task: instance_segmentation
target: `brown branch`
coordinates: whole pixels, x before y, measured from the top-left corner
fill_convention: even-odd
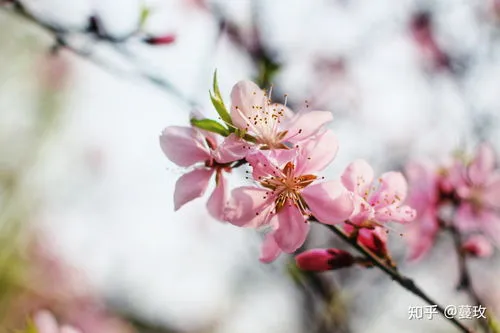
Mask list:
[[[459,232],[456,227],[450,225],[445,228],[451,235],[453,239],[455,251],[457,255],[458,262],[459,280],[457,287],[457,290],[461,290],[466,292],[474,303],[475,306],[485,306],[485,303],[481,299],[475,290],[473,286],[470,272],[467,265],[467,256],[466,252],[462,249],[462,241],[461,236]],[[485,332],[490,333],[491,329],[486,318],[481,317],[478,321],[481,326]]]
[[[473,333],[473,331],[464,325],[454,317],[449,318],[449,314],[446,314],[445,309],[434,300],[427,295],[422,289],[417,286],[413,280],[403,275],[393,268],[388,266],[369,250],[352,238],[337,226],[323,224],[332,231],[344,241],[353,247],[362,254],[376,267],[383,271],[387,275],[401,286],[430,305],[435,306],[439,313],[461,331],[467,333]],[[315,218],[313,221],[317,221]]]
[[[54,46],[50,49],[54,52],[63,49],[67,50],[80,57],[92,63],[111,74],[120,77],[125,77],[128,79],[134,79],[139,78],[153,86],[168,94],[176,97],[190,108],[198,107],[198,103],[190,99],[181,92],[169,81],[156,73],[156,71],[144,69],[138,62],[136,58],[126,48],[126,42],[137,34],[135,31],[122,38],[117,38],[107,35],[102,32],[97,32],[93,30],[77,31],[70,31],[43,21],[33,15],[26,10],[19,1],[14,0],[4,3],[0,2],[0,9],[17,16],[49,33],[54,39]],[[101,42],[109,44],[116,50],[118,54],[126,58],[135,69],[136,74],[127,73],[127,72],[114,65],[104,61],[85,49],[74,45],[69,41],[70,37],[76,33],[85,35],[90,38],[96,38]]]

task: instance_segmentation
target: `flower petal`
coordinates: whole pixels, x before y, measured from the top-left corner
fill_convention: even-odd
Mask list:
[[[174,209],[177,210],[181,208],[186,203],[203,195],[206,190],[209,181],[213,173],[213,169],[208,169],[200,168],[185,174],[178,179],[175,186],[174,199]]]
[[[378,179],[379,185],[376,191],[371,194],[369,198],[369,203],[375,207],[375,209],[384,207],[390,205],[396,205],[402,203],[405,199],[407,195],[408,188],[406,180],[403,175],[399,172],[390,171],[385,173]]]
[[[468,254],[478,257],[490,257],[493,253],[493,247],[491,243],[484,236],[480,235],[473,235],[467,239],[464,243],[462,247]]]
[[[264,152],[260,151],[256,151],[255,153],[248,155],[246,159],[252,168],[252,176],[256,181],[260,181],[265,178],[275,176],[283,176],[283,173],[279,165],[274,157],[277,157],[274,155],[282,155],[282,153],[277,151],[268,151]],[[288,150],[284,152],[289,152]],[[294,151],[291,152],[295,153]]]
[[[271,212],[274,206],[274,199],[268,190],[254,187],[241,187],[234,189],[231,193],[231,199],[224,211],[224,219],[230,223],[237,226],[257,228],[258,227],[268,223],[272,216]]]
[[[471,163],[468,168],[468,176],[473,185],[480,185],[484,183],[489,177],[494,167],[495,163],[495,156],[494,152],[492,148],[489,144],[484,143],[478,146],[475,157]]]
[[[297,142],[306,139],[311,136],[315,134],[327,123],[333,120],[333,116],[331,112],[327,111],[314,111],[304,110],[296,114],[290,121],[286,129],[288,130],[287,135],[284,139],[286,141]]]
[[[400,206],[396,204],[393,204],[375,209],[375,220],[379,222],[386,222],[390,221],[394,222],[405,223],[413,221],[417,215],[416,211],[414,209],[407,205]]]
[[[338,149],[338,143],[336,135],[331,130],[327,130],[322,133],[309,138],[309,139],[298,144],[299,148],[298,149],[296,172],[298,174],[313,174],[324,169],[336,156]]]
[[[301,193],[313,215],[322,223],[331,224],[336,224],[342,222],[350,217],[354,210],[354,204],[352,196],[339,181],[330,181],[312,185],[305,188]]]
[[[431,210],[419,215],[417,220],[413,223],[409,224],[405,237],[409,245],[409,249],[408,260],[417,261],[425,257],[434,244],[437,233],[439,229],[436,212]]]
[[[264,263],[269,263],[273,261],[280,255],[282,251],[281,250],[278,246],[274,238],[274,233],[268,233],[265,237],[261,249],[261,254],[259,260]]]
[[[62,326],[59,333],[82,333],[82,331],[72,326]]]
[[[483,194],[483,199],[486,204],[496,209],[500,208],[500,172],[494,172],[492,176],[488,180],[485,186]]]
[[[233,133],[226,137],[223,141],[217,148],[214,152],[213,155],[215,159],[218,163],[227,163],[242,159],[254,149],[254,145],[251,144],[236,135]]]
[[[224,210],[227,203],[226,188],[226,181],[224,177],[220,171],[216,176],[217,182],[216,186],[214,190],[210,196],[207,202],[207,209],[211,216],[218,220],[223,221],[224,219]]]
[[[160,145],[163,151],[168,158],[177,165],[185,167],[190,166],[198,162],[203,162],[210,159],[210,153],[208,148],[205,144],[205,139],[201,133],[201,132],[193,128],[177,126],[170,126],[165,129],[160,137]]]
[[[59,327],[55,318],[51,312],[44,310],[41,311],[39,311],[33,316],[34,323],[39,333],[59,333]]]
[[[279,247],[286,253],[292,253],[300,247],[305,242],[309,229],[309,224],[296,205],[290,201],[288,201],[277,215],[279,226],[274,234],[274,238]]]
[[[231,92],[231,104],[232,102],[230,113],[233,125],[241,129],[248,129],[248,119],[254,117],[260,110],[260,108],[267,106],[267,99],[263,91],[254,83],[250,81],[239,81],[233,88]]]
[[[364,195],[365,189],[369,187],[374,177],[374,172],[372,167],[364,160],[358,159],[349,164],[345,170],[341,177],[342,183],[348,191],[354,192],[362,196]]]
[[[483,233],[492,239],[496,245],[496,246],[500,246],[500,216],[497,212],[489,211],[483,211],[478,221],[480,225],[480,227],[483,231]]]
[[[474,213],[471,203],[463,202],[458,208],[455,215],[454,223],[460,230],[465,232],[479,230],[478,216]]]

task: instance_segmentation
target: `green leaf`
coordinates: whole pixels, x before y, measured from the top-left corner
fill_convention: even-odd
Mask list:
[[[139,28],[142,29],[145,25],[152,12],[151,8],[148,7],[143,5],[141,9],[139,21]]]
[[[27,322],[26,327],[24,330],[20,331],[19,330],[14,333],[38,333],[38,330],[34,323],[32,319],[28,319]]]
[[[232,124],[232,121],[229,112],[228,112],[223,100],[218,84],[217,77],[217,71],[214,72],[213,81],[213,92],[214,93],[210,92],[210,96],[212,103],[214,106],[217,112],[223,121],[227,124]],[[234,131],[229,126],[229,131]]]
[[[194,118],[190,120],[192,125],[201,129],[205,130],[219,134],[223,136],[228,136],[231,132],[225,127],[221,124],[214,120],[210,119],[202,119],[200,120]]]

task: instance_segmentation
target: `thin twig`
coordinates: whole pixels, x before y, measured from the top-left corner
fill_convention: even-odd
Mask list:
[[[473,333],[473,331],[458,321],[455,317],[451,317],[446,313],[444,308],[431,298],[421,289],[417,286],[413,280],[401,274],[393,268],[388,266],[370,251],[360,244],[339,228],[335,226],[325,224],[326,227],[332,231],[344,241],[348,243],[362,254],[375,266],[381,270],[405,289],[422,299],[428,304],[436,307],[437,311],[445,318],[455,325],[459,329],[463,332],[468,333]]]
[[[0,9],[13,14],[39,27],[52,35],[56,45],[51,49],[56,50],[61,48],[65,49],[82,58],[96,65],[102,69],[118,77],[125,77],[129,79],[136,78],[140,78],[164,92],[176,97],[182,102],[191,108],[198,106],[198,103],[189,98],[179,91],[170,81],[151,71],[144,70],[144,66],[140,66],[134,55],[125,48],[125,43],[135,35],[133,34],[128,35],[127,38],[113,38],[105,35],[99,36],[99,40],[109,44],[114,47],[115,51],[122,56],[126,58],[135,67],[136,75],[131,75],[118,67],[102,60],[89,51],[71,44],[68,38],[75,33],[52,25],[39,19],[31,14],[17,1],[13,1],[8,4],[0,5]],[[82,31],[80,34],[85,34],[95,39],[95,34]]]
[[[467,257],[466,253],[462,250],[462,243],[461,236],[458,230],[453,226],[447,226],[445,230],[448,230],[452,237],[454,242],[455,251],[457,255],[458,259],[459,281],[457,286],[457,290],[462,290],[466,292],[474,303],[475,306],[485,306],[485,303],[481,299],[475,290],[472,284],[471,275],[468,268],[467,263]],[[480,317],[478,321],[481,326],[485,332],[490,333],[491,331],[490,327],[486,318]]]

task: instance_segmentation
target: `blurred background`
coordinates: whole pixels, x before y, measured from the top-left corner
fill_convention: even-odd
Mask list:
[[[430,1],[292,0],[150,0],[40,0],[2,1],[0,9],[0,222],[0,325],[5,333],[18,326],[32,310],[47,308],[89,333],[102,332],[288,332],[455,332],[453,326],[436,316],[433,320],[408,321],[408,307],[424,304],[376,270],[356,268],[317,275],[302,276],[290,265],[291,257],[284,256],[269,266],[258,262],[261,234],[215,221],[206,213],[204,200],[196,200],[174,214],[173,205],[174,182],[184,171],[166,159],[159,148],[158,135],[168,125],[187,125],[192,111],[215,117],[208,95],[214,70],[218,72],[221,91],[228,104],[230,90],[237,81],[250,78],[263,87],[273,86],[273,98],[280,102],[287,93],[290,107],[329,110],[334,114],[332,128],[339,137],[340,153],[324,176],[335,178],[354,158],[365,158],[380,172],[400,169],[409,159],[425,157],[440,160],[458,148],[470,149],[485,139],[500,149],[500,1],[447,0]],[[425,260],[407,264],[404,236],[391,232],[389,244],[402,271],[411,276],[442,304],[472,304],[466,294],[455,291],[458,276],[451,238],[443,237]],[[491,258],[472,261],[474,284],[492,312],[500,316],[499,254]],[[305,247],[337,245],[337,241],[320,226],[314,226]],[[233,185],[241,180],[236,172]]]

